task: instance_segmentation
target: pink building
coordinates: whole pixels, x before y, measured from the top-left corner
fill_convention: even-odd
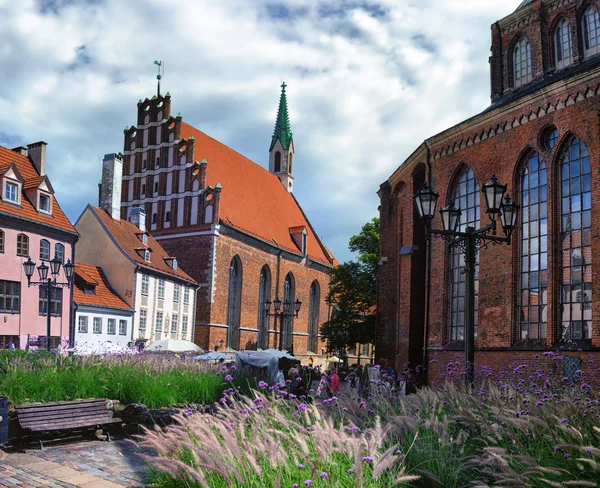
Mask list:
[[[57,257],[65,262],[69,259],[74,262],[74,245],[78,238],[78,234],[57,203],[52,186],[45,172],[46,142],[39,142],[10,150],[0,146],[0,347],[14,347],[24,349],[28,343],[35,344],[46,336],[47,299],[44,287],[28,286],[23,264],[30,257],[37,265]],[[71,319],[72,289],[59,287],[51,297],[51,343],[57,345],[60,339],[68,340],[74,336],[70,330]],[[66,281],[62,268],[57,281]],[[37,268],[31,281],[39,281]]]

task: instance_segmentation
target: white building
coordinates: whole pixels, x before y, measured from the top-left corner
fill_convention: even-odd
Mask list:
[[[165,338],[183,339],[193,341],[195,319],[197,283],[178,267],[176,257],[169,256],[145,228],[145,213],[140,209],[135,209],[137,213],[132,211],[131,222],[120,220],[119,200],[115,199],[103,199],[101,195],[102,209],[88,205],[74,226],[81,236],[77,248],[77,260],[101,267],[113,288],[126,304],[134,310],[132,342],[151,342]],[[104,161],[104,168],[112,173],[115,164],[121,164],[117,155],[107,155]],[[121,182],[114,182],[116,188]]]
[[[101,354],[108,352],[118,351],[128,346],[132,342],[133,330],[132,326],[134,311],[112,288],[101,268],[96,266],[77,262],[75,270],[74,288],[75,318],[74,345],[80,353]]]

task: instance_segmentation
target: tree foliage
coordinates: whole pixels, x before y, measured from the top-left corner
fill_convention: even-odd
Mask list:
[[[349,244],[349,249],[358,254],[357,259],[341,264],[333,269],[331,278],[330,287],[326,300],[333,308],[331,318],[321,326],[321,336],[328,341],[328,350],[333,351],[351,347],[358,343],[362,344],[373,343],[375,335],[376,299],[376,274],[379,256],[380,221],[376,217],[370,222],[364,225],[360,233],[351,237]]]

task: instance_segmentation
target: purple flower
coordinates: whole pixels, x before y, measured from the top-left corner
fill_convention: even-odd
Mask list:
[[[374,462],[374,458],[371,456],[367,456],[362,458],[362,461],[368,463],[372,463]]]
[[[230,368],[231,371],[235,371],[237,369],[235,365],[231,365]]]
[[[227,369],[227,366],[223,365],[220,369],[222,370],[220,371],[227,371],[228,367]]]
[[[222,397],[219,401],[221,402],[219,403],[226,404],[227,400],[225,397]]]
[[[366,408],[366,403],[363,401],[361,401],[359,405],[359,407],[363,409]]]
[[[258,387],[263,390],[268,388],[268,384],[266,382],[262,381],[261,380],[258,384]]]
[[[225,375],[225,380],[228,381],[233,381],[233,377],[231,375],[227,375],[226,377]]]
[[[321,472],[319,476],[320,476],[320,478],[326,479],[328,478],[328,474],[325,472]]]
[[[353,432],[360,432],[361,429],[359,427],[355,426],[354,426],[350,428],[350,431]]]
[[[298,483],[294,483],[292,486],[292,488],[298,488],[299,484],[298,486]]]
[[[571,457],[569,453],[565,453],[564,456],[565,459],[567,459]]]
[[[354,474],[355,470],[353,468],[349,468],[351,469],[348,469],[348,473],[350,474]]]
[[[568,419],[567,418],[563,418],[562,420],[561,418],[561,424],[569,422],[568,421]]]
[[[299,411],[306,411],[307,407],[307,405],[303,403],[302,403],[297,406],[299,407],[297,407]]]
[[[303,469],[304,467],[304,465],[303,464],[299,464],[297,465],[298,469]]]
[[[304,485],[307,487],[312,485],[312,483],[313,483],[311,479],[307,479],[309,480],[304,481]]]
[[[249,410],[247,409],[243,409],[242,412],[245,416],[246,415],[249,413]]]

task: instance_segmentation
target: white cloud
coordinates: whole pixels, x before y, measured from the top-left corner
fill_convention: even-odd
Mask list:
[[[0,43],[0,144],[12,146],[43,140],[49,142],[49,172],[61,204],[73,221],[96,194],[102,155],[122,149],[122,128],[135,122],[137,100],[155,94],[153,59],[164,59],[166,70],[162,89],[173,94],[173,113],[182,112],[185,120],[265,166],[277,105],[281,78],[289,84],[288,97],[297,154],[295,193],[318,231],[338,258],[348,259],[347,240],[377,212],[379,186],[424,139],[484,109],[489,101],[489,65],[490,25],[516,8],[520,1],[482,0],[288,0],[278,3],[265,0],[169,0],[20,0],[18,10],[10,0],[0,0],[3,28]]]

